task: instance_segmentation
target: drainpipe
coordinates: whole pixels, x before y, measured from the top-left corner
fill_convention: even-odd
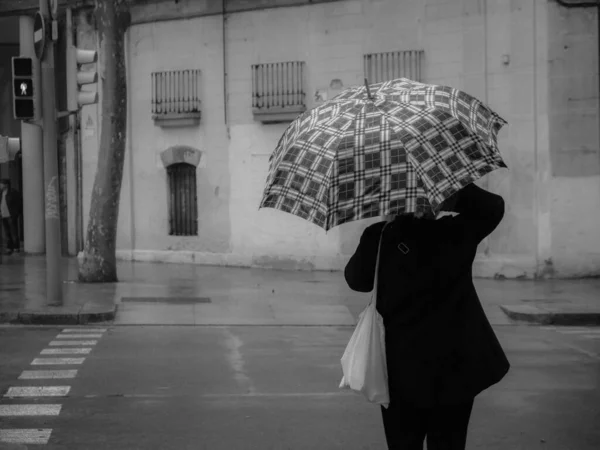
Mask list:
[[[487,106],[489,104],[488,83],[489,85],[488,67],[488,11],[487,0],[483,0],[483,9],[484,31],[484,55],[485,53],[484,62],[484,101]]]
[[[227,0],[222,0],[222,45],[223,67],[223,80],[224,110],[224,121],[227,132],[228,139],[230,139],[230,132],[228,122],[228,83],[227,60],[227,44],[226,40],[227,34],[227,13],[226,4]]]
[[[126,31],[125,38],[125,54],[127,85],[127,107],[126,154],[129,159],[129,198],[130,220],[130,247],[131,253],[130,257],[131,261],[135,261],[135,252],[137,248],[136,235],[135,183],[135,160],[133,152],[134,148],[133,144],[132,113],[132,72],[131,27]]]

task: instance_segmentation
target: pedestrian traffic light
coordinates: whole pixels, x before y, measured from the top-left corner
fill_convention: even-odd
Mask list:
[[[98,54],[96,50],[86,50],[80,49],[74,46],[69,46],[67,58],[68,101],[68,110],[74,111],[85,105],[93,104],[98,102],[98,94],[96,90],[92,91],[81,91],[80,86],[97,83],[98,78],[96,70],[88,71],[81,71],[80,66],[84,64],[89,64],[96,63]]]
[[[16,120],[33,120],[37,118],[38,109],[38,94],[35,88],[35,79],[37,74],[34,71],[34,63],[33,58],[27,57],[12,57],[12,64],[13,98],[13,115]]]

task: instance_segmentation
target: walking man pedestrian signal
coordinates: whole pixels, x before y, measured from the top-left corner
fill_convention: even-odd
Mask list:
[[[37,94],[34,89],[34,84],[35,76],[33,59],[28,57],[12,57],[12,64],[13,92],[13,115],[16,120],[33,120],[37,118],[38,107]]]

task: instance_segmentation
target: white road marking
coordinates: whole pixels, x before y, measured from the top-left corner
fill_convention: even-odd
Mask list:
[[[14,397],[62,397],[68,395],[71,386],[20,386],[18,387],[10,387],[4,396],[9,398]]]
[[[0,417],[17,416],[58,416],[61,410],[62,405],[58,404],[15,404],[11,405],[0,405]]]
[[[45,349],[41,351],[41,355],[46,355],[67,354],[89,354],[92,349],[90,348],[53,348],[51,349]]]
[[[34,365],[78,365],[84,362],[85,358],[35,358],[31,364]]]
[[[264,393],[258,392],[250,393],[228,394],[203,394],[198,397],[210,399],[235,398],[286,398],[309,397],[337,397],[342,396],[355,397],[356,395],[352,390],[341,390],[336,392],[326,392],[288,393],[284,392],[280,393]],[[173,398],[173,394],[119,394],[120,397],[127,398],[146,398],[151,399],[155,398],[159,399],[164,398]],[[85,398],[94,398],[105,397],[105,394],[100,395],[94,394],[90,394],[82,396]]]
[[[51,429],[6,429],[4,430],[0,430],[0,442],[4,443],[19,444],[47,444],[50,438],[52,431]]]
[[[80,339],[84,339],[88,338],[92,339],[97,339],[102,337],[102,334],[60,334],[56,336],[56,339],[76,339],[74,338]]]
[[[599,332],[594,330],[588,329],[567,329],[565,330],[558,330],[562,333],[567,334],[578,334],[597,333]]]
[[[32,371],[23,371],[19,378],[19,379],[23,380],[34,379],[68,379],[75,378],[78,372],[77,370],[52,370],[48,371],[40,370],[34,370]]]
[[[103,333],[107,331],[107,329],[101,328],[82,328],[78,329],[77,328],[73,329],[63,329],[62,332],[65,333]]]
[[[87,341],[83,340],[63,340],[59,341],[52,341],[48,344],[51,346],[76,346],[80,345],[85,346],[89,346],[96,345],[98,341],[96,340],[91,340]]]
[[[557,332],[565,335],[576,336],[580,336],[589,339],[600,339],[600,328],[586,327],[569,327],[565,328],[556,326],[554,327],[543,327],[544,330],[549,330]]]

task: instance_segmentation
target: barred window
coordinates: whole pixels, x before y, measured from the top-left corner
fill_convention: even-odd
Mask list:
[[[194,236],[198,234],[198,214],[197,199],[196,166],[185,163],[176,163],[167,167],[167,171],[169,186],[169,219],[170,229],[169,234],[176,236]]]
[[[424,55],[424,51],[420,50],[409,50],[407,51],[401,51],[380,53],[368,54],[364,55],[364,75],[367,79],[369,83],[375,83],[392,80],[398,78],[408,78],[419,82],[423,82],[423,78],[422,63]]]
[[[305,63],[297,61],[252,65],[252,108],[255,116],[274,114],[284,115],[292,112],[294,116],[306,110],[306,96],[304,82]]]
[[[159,116],[173,114],[191,114],[200,112],[200,70],[180,70],[155,72],[151,74],[152,86],[152,115]]]

